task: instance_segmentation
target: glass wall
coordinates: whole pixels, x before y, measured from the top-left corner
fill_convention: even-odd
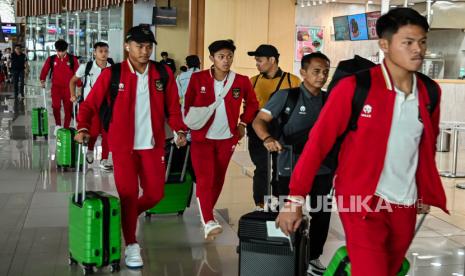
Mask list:
[[[68,52],[79,57],[81,63],[92,59],[93,46],[96,42],[101,41],[106,42],[110,44],[110,56],[117,62],[121,61],[123,57],[123,21],[124,19],[122,7],[118,6],[107,8],[102,8],[97,11],[69,12],[35,17],[28,17],[26,21],[26,46],[32,74],[28,75],[33,79],[38,79],[43,63],[48,56],[55,54],[54,42],[58,39],[65,39],[69,44]]]

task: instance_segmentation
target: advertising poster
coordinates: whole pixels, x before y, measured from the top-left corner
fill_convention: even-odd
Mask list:
[[[322,51],[323,47],[323,27],[298,26],[296,26],[296,34],[295,57],[295,61],[300,61],[304,55],[319,51]]]
[[[338,17],[333,17],[333,21],[335,38],[336,41],[350,40],[349,31],[349,26],[348,17],[346,16],[342,16]]]
[[[376,33],[376,23],[378,19],[381,15],[381,11],[378,11],[374,12],[366,13],[367,24],[368,32],[368,37],[370,40],[374,39],[378,39],[378,37]]]
[[[354,15],[350,15],[348,16],[349,26],[350,39],[354,41],[359,40],[368,40],[368,31],[366,23],[366,15],[364,14],[358,14]]]

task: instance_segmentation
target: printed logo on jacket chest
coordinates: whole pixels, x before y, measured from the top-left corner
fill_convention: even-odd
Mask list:
[[[206,93],[206,89],[205,86],[202,86],[200,89],[200,93],[205,94]]]
[[[124,83],[119,83],[118,89],[119,87],[118,91],[124,91],[125,86]]]
[[[240,96],[240,88],[233,88],[232,91],[232,95],[234,99],[238,99]]]
[[[368,104],[365,104],[363,107],[362,111],[360,116],[363,117],[367,118],[371,118],[372,115],[371,114],[373,110],[372,106]]]
[[[160,79],[156,79],[158,80],[155,80],[155,85],[157,92],[164,92],[163,88],[163,84]]]

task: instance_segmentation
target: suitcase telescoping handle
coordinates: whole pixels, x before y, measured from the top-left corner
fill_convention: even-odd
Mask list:
[[[427,215],[427,213],[424,214],[423,213],[419,221],[416,226],[414,234],[415,237],[422,226]]]
[[[165,174],[165,182],[167,182],[171,169],[173,156],[175,147],[176,147],[176,145],[173,140],[171,143],[167,166]],[[183,182],[185,174],[186,174],[187,166],[189,158],[190,150],[190,145],[189,143],[186,147],[186,152],[184,160],[181,174],[180,178],[180,182]]]
[[[77,101],[73,103],[73,120],[74,128],[77,129],[77,122],[76,111],[80,110],[79,109],[79,101]]]
[[[74,199],[77,204],[79,201],[79,196],[78,198],[79,189],[80,171],[79,169],[81,156],[81,152],[84,157],[86,153],[88,148],[88,143],[87,139],[85,140],[84,140],[82,144],[80,143],[78,147],[78,153],[76,171],[75,182],[76,180],[75,195]],[[82,189],[81,202],[83,205],[86,195],[86,176],[85,178],[86,170],[86,160],[83,160],[82,169]]]
[[[42,94],[44,102],[44,106],[45,110],[47,108],[46,95],[46,89],[44,88],[42,88]]]

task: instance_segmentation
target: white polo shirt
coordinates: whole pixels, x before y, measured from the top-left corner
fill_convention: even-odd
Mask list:
[[[413,81],[412,93],[405,97],[405,93],[396,88],[395,89],[396,96],[391,128],[384,165],[376,191],[376,195],[386,200],[391,203],[405,205],[414,205],[417,199],[417,189],[415,177],[418,163],[418,153],[420,140],[423,132],[423,123],[420,122],[417,83],[415,75]]]
[[[94,59],[91,69],[87,78],[87,82],[85,86],[84,88],[83,86],[83,94],[85,100],[91,89],[97,80],[102,70],[97,64],[95,60]],[[84,82],[85,76],[85,70],[87,63],[83,63],[85,64],[81,64],[75,74],[77,76],[76,77],[80,78],[82,82]],[[111,64],[107,62],[107,66],[105,66],[110,68]]]
[[[137,76],[136,104],[135,109],[135,125],[134,150],[152,149],[154,147],[155,143],[153,136],[151,117],[150,94],[148,77],[149,63],[145,70],[142,74],[136,71],[135,72]]]
[[[214,140],[222,140],[231,138],[233,136],[230,130],[228,120],[224,99],[223,99],[217,109],[214,115],[214,119],[212,124],[209,129],[206,135],[206,138]],[[221,93],[225,84],[226,80],[218,81],[215,78],[214,83],[214,87],[216,98],[217,99]]]

